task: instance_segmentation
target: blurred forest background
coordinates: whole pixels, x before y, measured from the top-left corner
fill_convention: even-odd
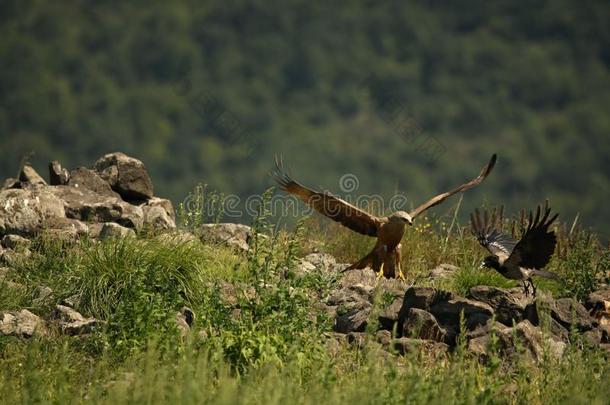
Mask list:
[[[491,204],[506,203],[508,210],[530,207],[548,196],[567,222],[577,214],[607,241],[610,227],[610,9],[607,0],[501,1],[401,1],[209,0],[202,1],[0,0],[0,177],[15,176],[22,156],[34,151],[31,162],[46,177],[46,163],[55,158],[68,167],[92,164],[102,153],[119,150],[142,159],[150,170],[158,194],[180,202],[199,181],[215,189],[244,196],[261,192],[272,184],[268,176],[275,153],[282,153],[302,183],[340,193],[338,181],[347,172],[360,179],[357,194],[406,195],[415,204],[476,174],[494,151],[501,157],[489,181],[464,197],[462,216],[482,200]],[[455,204],[445,204],[435,211],[441,216]]]

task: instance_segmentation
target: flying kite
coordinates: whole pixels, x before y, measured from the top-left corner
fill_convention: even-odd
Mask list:
[[[495,165],[497,157],[495,153],[476,178],[449,191],[438,195],[430,199],[410,212],[398,211],[388,216],[380,217],[371,214],[327,192],[320,192],[307,188],[291,178],[284,170],[282,160],[276,156],[276,170],[273,174],[281,188],[286,192],[295,196],[323,215],[337,222],[358,233],[372,237],[377,237],[377,241],[371,252],[344,270],[359,269],[370,267],[381,276],[388,278],[404,278],[401,267],[401,241],[408,225],[412,225],[414,219],[430,208],[436,206],[455,194],[467,190],[480,184],[490,173]]]

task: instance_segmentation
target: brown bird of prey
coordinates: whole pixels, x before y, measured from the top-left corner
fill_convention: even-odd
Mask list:
[[[522,238],[518,241],[498,230],[496,224],[501,223],[502,209],[498,216],[495,208],[490,216],[487,210],[482,217],[478,209],[471,216],[471,222],[472,230],[479,243],[492,254],[484,258],[481,267],[493,268],[505,278],[522,281],[526,296],[529,294],[529,285],[535,297],[536,289],[531,276],[537,276],[552,279],[558,279],[556,274],[542,270],[549,262],[554,252],[556,244],[556,235],[549,227],[559,215],[550,216],[551,210],[547,200],[544,207],[538,206],[535,215],[530,210],[527,227],[522,227]]]
[[[377,237],[377,241],[372,251],[361,259],[344,270],[359,269],[371,267],[379,276],[383,275],[387,278],[404,277],[400,266],[401,252],[401,240],[405,232],[407,225],[412,225],[414,219],[428,209],[441,203],[453,195],[467,190],[481,183],[491,173],[496,161],[495,153],[489,162],[476,178],[447,192],[437,195],[410,212],[398,211],[388,216],[378,217],[367,212],[327,192],[320,192],[307,188],[294,180],[284,172],[282,160],[276,157],[276,170],[273,174],[283,190],[294,195],[320,213],[352,230],[367,236]]]

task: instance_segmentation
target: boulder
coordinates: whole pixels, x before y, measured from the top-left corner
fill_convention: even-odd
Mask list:
[[[327,272],[337,272],[343,269],[344,264],[339,264],[333,256],[329,254],[323,253],[311,253],[306,255],[303,260],[309,263],[318,269]]]
[[[591,293],[588,297],[585,303],[585,307],[589,310],[593,318],[601,325],[610,325],[610,288],[604,288]]]
[[[42,186],[47,185],[45,181],[29,164],[25,164],[22,168],[19,175],[19,181],[22,188],[26,188],[32,186]]]
[[[338,283],[338,288],[345,288],[354,285],[364,285],[368,286],[372,288],[377,285],[377,277],[374,271],[369,268],[363,269],[356,269],[347,271],[343,273]]]
[[[0,243],[3,247],[7,249],[11,249],[17,251],[23,251],[29,248],[31,244],[30,240],[18,235],[10,234],[11,235],[6,235],[1,239]]]
[[[363,300],[358,300],[353,302],[344,304],[337,308],[337,316],[335,319],[334,330],[340,333],[361,332],[365,330],[372,308],[372,304],[370,302]]]
[[[494,314],[493,308],[485,303],[467,299],[460,297],[456,297],[446,301],[441,301],[431,306],[429,311],[438,321],[442,325],[453,329],[459,332],[460,328],[460,319],[462,312],[464,317],[465,325],[468,330],[472,330],[481,325],[484,325]]]
[[[0,191],[0,235],[11,234],[15,234],[23,236],[31,236],[37,234],[45,225],[48,220],[52,218],[65,218],[64,204],[61,199],[56,196],[46,188],[20,189],[11,189]]]
[[[393,302],[388,306],[384,308],[378,317],[379,323],[381,328],[390,331],[394,330],[394,326],[398,324],[400,309],[402,308],[403,298],[395,298]]]
[[[20,188],[20,185],[18,180],[14,178],[6,178],[2,184],[2,186],[0,189],[0,191],[14,188]]]
[[[249,226],[231,223],[222,223],[218,224],[203,224],[200,228],[201,240],[214,243],[221,243],[245,251],[249,251],[249,243],[253,235],[252,230]]]
[[[98,238],[101,240],[117,238],[121,238],[134,237],[136,236],[134,230],[129,228],[124,227],[116,223],[108,222],[109,223],[104,223],[99,233]]]
[[[492,307],[495,313],[497,321],[509,326],[513,326],[513,321],[518,324],[523,318],[523,314],[527,303],[523,293],[500,288],[485,286],[477,286],[470,289],[468,297],[474,300],[485,303]]]
[[[551,338],[542,334],[543,333],[526,319],[511,328],[501,328],[493,331],[496,337],[495,349],[499,355],[511,357],[516,355],[519,347],[523,348],[525,353],[537,361],[542,361],[546,352],[557,358],[563,354],[566,344]],[[477,355],[483,360],[487,358],[493,345],[492,342],[491,333],[487,335],[472,339],[468,343],[468,347],[470,351]]]
[[[69,218],[51,218],[46,221],[45,228],[42,233],[47,236],[65,242],[75,241],[84,236],[89,235],[89,226],[86,224],[78,220]]]
[[[563,326],[569,330],[572,326],[576,327],[579,331],[584,332],[593,329],[595,325],[595,321],[589,314],[585,307],[577,301],[570,298],[562,298],[555,301],[555,305],[551,309],[551,316],[559,322]]]
[[[72,308],[62,305],[57,305],[53,313],[53,319],[57,322],[61,332],[71,336],[86,334],[93,332],[96,328],[105,323],[94,318],[86,318]]]
[[[80,220],[80,221],[97,223],[104,222],[115,222],[126,227],[140,229],[143,223],[143,212],[141,207],[129,204],[118,198],[101,195],[85,188],[78,188],[67,186],[57,186],[49,188],[52,194],[63,202],[63,206],[65,210],[65,215],[69,218]]]
[[[401,336],[430,340],[438,342],[444,342],[447,335],[447,330],[440,326],[435,317],[430,313],[424,310],[416,308],[411,308],[405,321],[401,332]]]
[[[153,185],[150,177],[143,163],[139,160],[128,156],[120,152],[115,152],[103,156],[95,162],[94,169],[102,178],[108,182],[112,189],[119,193],[125,201],[140,201],[150,199],[153,195]]]
[[[62,167],[58,161],[53,161],[49,163],[49,184],[54,186],[59,185],[64,185],[68,184],[69,178],[69,174],[68,170]]]
[[[141,205],[144,216],[144,225],[156,229],[175,229],[176,227],[174,210],[171,201],[164,199],[153,197],[144,204]]]
[[[111,189],[110,185],[99,175],[94,171],[84,167],[80,167],[70,171],[68,180],[66,185],[77,188],[84,188],[103,196],[116,198],[120,198],[120,195]]]
[[[0,335],[28,338],[35,336],[43,336],[49,334],[43,320],[36,315],[25,309],[20,310],[22,311],[12,311],[0,313]]]

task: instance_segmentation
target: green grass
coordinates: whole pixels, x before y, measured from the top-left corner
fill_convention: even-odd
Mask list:
[[[105,320],[107,325],[90,336],[23,339],[0,337],[0,397],[3,403],[270,403],[534,403],[608,403],[610,388],[606,382],[610,369],[607,357],[596,351],[571,345],[562,359],[533,363],[523,356],[508,360],[495,357],[484,365],[459,350],[446,357],[435,358],[425,351],[402,357],[388,357],[370,337],[364,350],[328,344],[332,324],[319,305],[336,281],[336,276],[316,270],[299,279],[292,271],[299,257],[315,249],[331,253],[346,263],[357,259],[369,249],[371,241],[336,226],[320,227],[314,219],[299,224],[295,233],[274,232],[264,205],[254,225],[271,237],[255,236],[256,249],[246,254],[218,245],[191,243],[152,234],[141,235],[136,239],[110,240],[99,243],[85,240],[69,245],[42,238],[34,242],[31,257],[15,264],[6,279],[24,288],[0,288],[0,310],[27,308],[43,317],[49,315],[56,303],[68,300],[83,314]],[[465,230],[458,227],[447,237],[447,226],[441,220],[426,220],[408,231],[403,242],[403,265],[409,280],[465,294],[470,287],[481,284],[508,287],[517,285],[491,271],[477,269],[484,252]],[[565,282],[539,281],[539,287],[557,296],[582,296],[603,280],[607,271],[607,253],[585,233],[571,234],[560,230],[560,248],[548,269],[563,275]],[[176,313],[183,305],[193,309],[197,317],[188,338],[182,340],[173,322]],[[440,281],[426,278],[428,271],[440,263],[452,263],[460,268],[453,277]],[[53,289],[53,299],[45,301],[36,300],[36,290],[41,284]],[[222,291],[227,283],[235,284],[238,312]]]

